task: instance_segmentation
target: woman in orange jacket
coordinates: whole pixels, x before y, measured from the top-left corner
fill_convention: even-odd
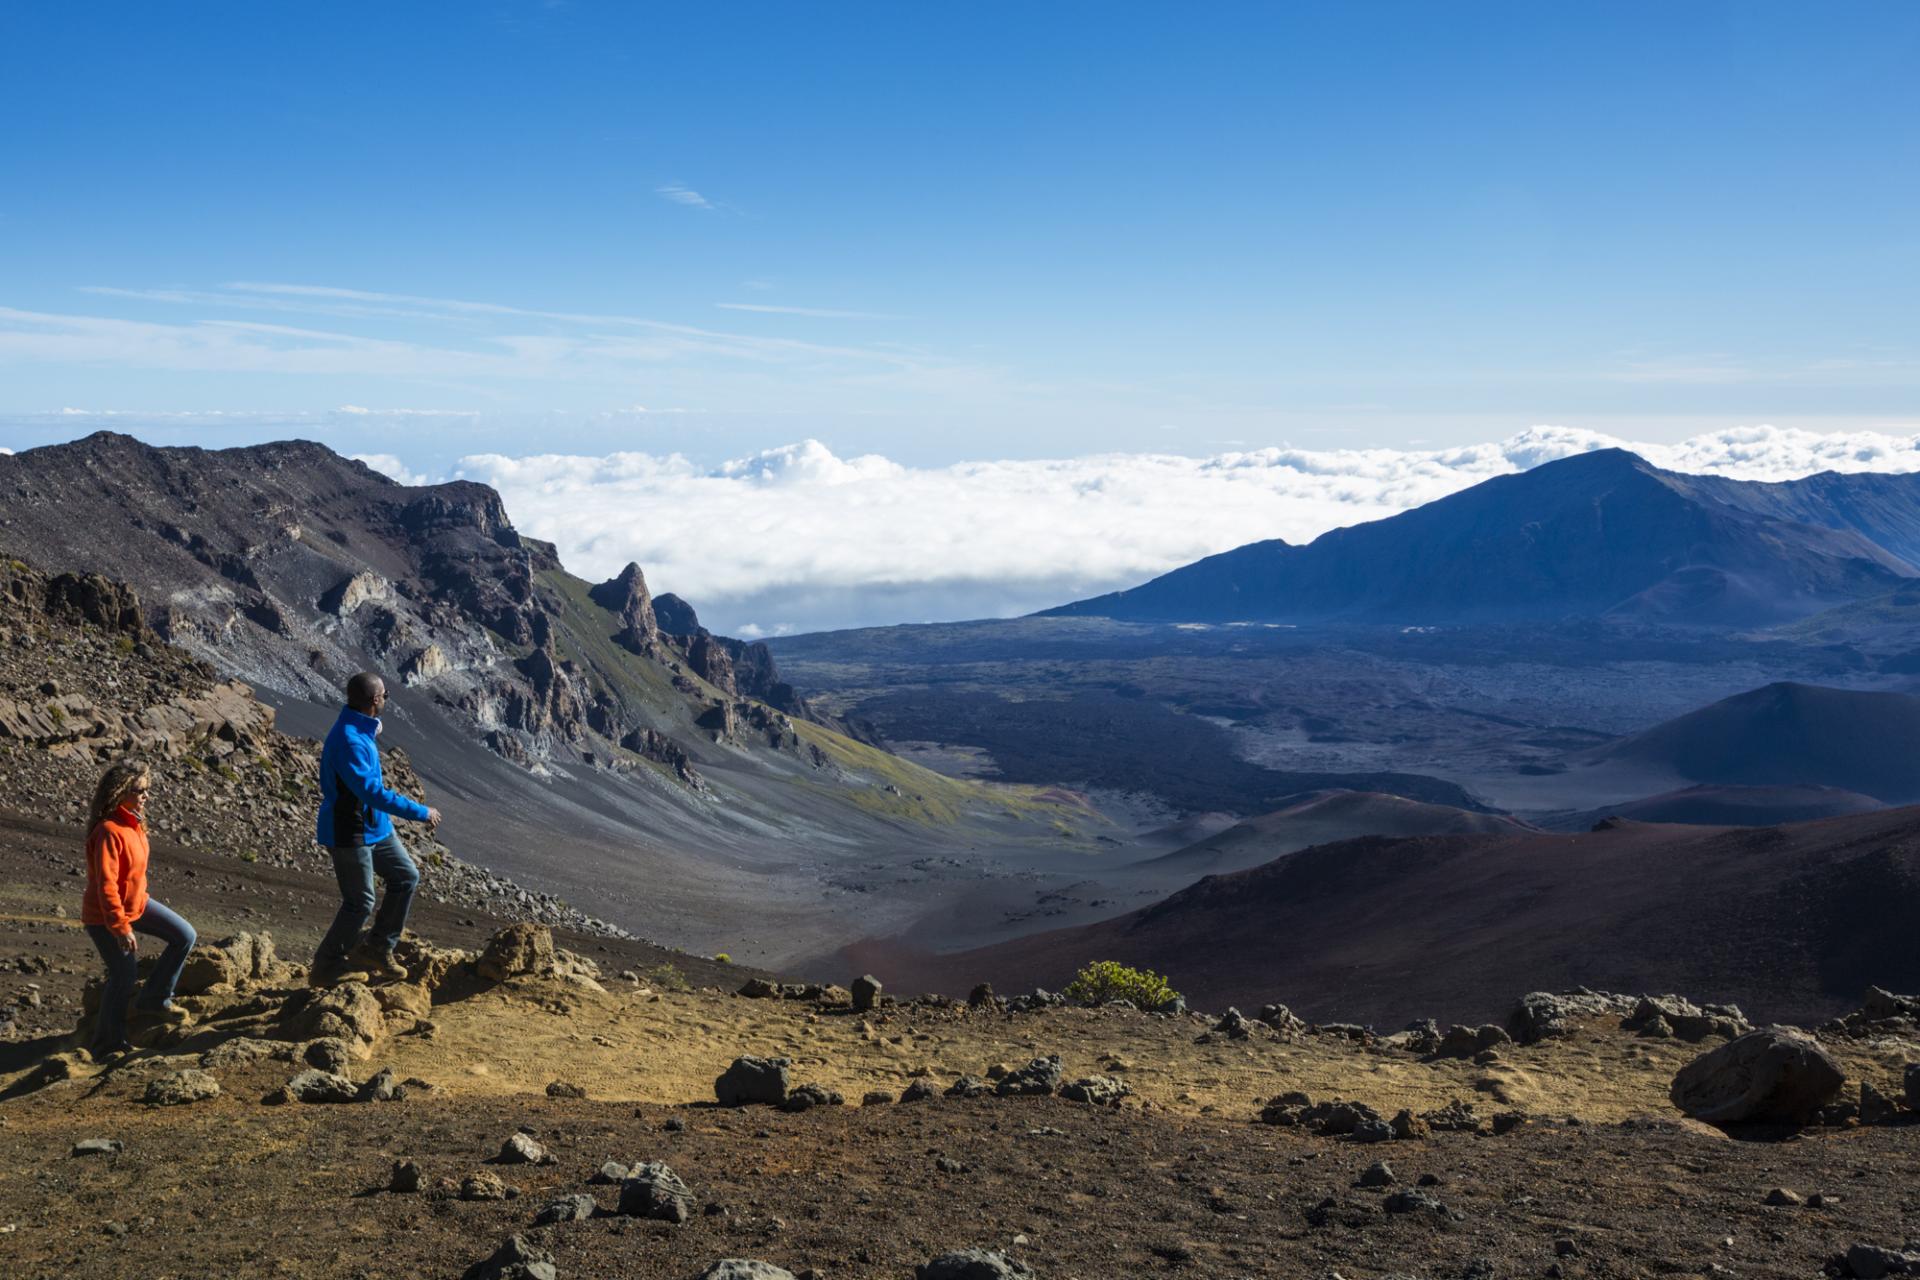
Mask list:
[[[164,1014],[172,1009],[171,997],[183,965],[197,938],[189,922],[147,894],[149,844],[144,819],[152,778],[147,764],[124,759],[111,765],[99,779],[90,809],[87,848],[87,879],[81,919],[105,962],[108,976],[91,1049],[96,1060],[131,1050],[126,1038],[127,1007],[138,977],[138,934],[143,933],[161,940],[166,946],[141,990],[134,1007],[141,1012]]]

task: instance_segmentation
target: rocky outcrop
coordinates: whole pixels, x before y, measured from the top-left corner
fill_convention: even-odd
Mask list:
[[[43,609],[50,618],[94,626],[110,632],[139,634],[147,630],[137,594],[131,587],[96,574],[61,573],[46,580],[43,596]]]
[[[620,746],[644,758],[666,766],[680,782],[697,789],[704,785],[688,753],[678,744],[652,728],[646,727],[633,729],[621,739]]]
[[[393,597],[393,585],[384,577],[369,570],[352,574],[325,593],[318,602],[319,608],[328,613],[344,617],[370,602],[385,602]]]
[[[1693,1060],[1676,1075],[1669,1093],[1674,1104],[1689,1115],[1714,1124],[1804,1124],[1839,1094],[1846,1077],[1837,1062],[1808,1033],[1775,1025],[1748,1033]]]
[[[619,629],[615,634],[616,642],[636,654],[652,657],[659,653],[660,629],[640,565],[630,562],[616,578],[590,588],[589,598],[618,618]]]

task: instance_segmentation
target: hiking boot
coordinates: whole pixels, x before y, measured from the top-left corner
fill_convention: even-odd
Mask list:
[[[307,982],[310,987],[325,988],[337,985],[344,979],[348,971],[344,962],[337,960],[324,961],[316,959],[309,971]]]
[[[391,950],[363,944],[349,953],[347,963],[353,968],[365,970],[372,978],[393,981],[402,981],[410,977],[407,969],[398,963]]]

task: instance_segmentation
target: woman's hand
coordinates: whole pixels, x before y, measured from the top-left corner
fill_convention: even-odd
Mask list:
[[[121,949],[128,955],[136,955],[138,948],[137,935],[130,931],[123,935],[119,935],[116,939]]]

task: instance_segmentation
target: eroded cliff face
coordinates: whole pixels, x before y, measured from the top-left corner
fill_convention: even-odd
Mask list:
[[[81,572],[120,571],[154,602],[139,623],[226,671],[288,694],[327,702],[350,673],[369,666],[428,697],[505,757],[533,769],[557,762],[628,768],[648,761],[688,786],[699,743],[793,751],[797,743],[786,717],[806,714],[805,704],[779,681],[766,649],[709,634],[683,605],[688,631],[664,631],[638,564],[594,587],[568,576],[551,545],[516,532],[494,490],[464,481],[424,487],[404,487],[317,445],[300,442],[216,452],[151,448],[127,437],[105,434],[0,460],[0,542],[45,565]],[[76,606],[104,616],[128,607],[100,591],[69,584]]]

